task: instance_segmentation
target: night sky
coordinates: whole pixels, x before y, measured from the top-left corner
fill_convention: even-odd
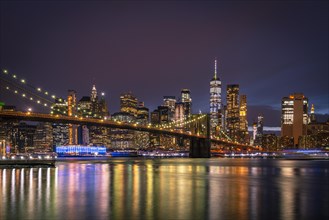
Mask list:
[[[240,84],[240,94],[247,94],[249,126],[259,113],[264,114],[265,126],[280,126],[281,98],[295,92],[303,92],[315,106],[317,114],[329,114],[328,43],[328,1],[305,2],[301,1],[231,2],[200,1],[140,2],[108,2],[104,1],[92,2],[39,1],[35,2],[6,2],[0,1],[0,13],[0,67],[5,68],[23,78],[33,85],[42,87],[62,97],[66,97],[68,88],[77,91],[79,100],[83,95],[90,95],[92,84],[96,84],[98,92],[105,91],[110,113],[119,112],[119,95],[124,92],[131,91],[152,110],[162,103],[163,95],[172,95],[179,96],[182,88],[190,88],[193,102],[193,111],[209,112],[209,83],[213,75],[214,58],[217,57],[219,62],[219,75],[222,81],[222,96],[226,97],[226,84]],[[18,105],[23,100],[1,89],[0,99],[8,104]],[[23,109],[30,104],[22,102]],[[324,121],[329,116],[321,116]]]

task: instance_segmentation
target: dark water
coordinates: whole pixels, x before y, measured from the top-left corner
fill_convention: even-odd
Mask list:
[[[68,160],[57,163],[57,168],[0,169],[0,219],[172,219],[329,219],[329,161],[291,161],[267,159],[220,159],[216,158],[208,159],[134,159],[84,160]]]

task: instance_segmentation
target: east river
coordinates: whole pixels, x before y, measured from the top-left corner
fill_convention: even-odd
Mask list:
[[[122,158],[111,158],[102,160],[86,159],[68,159],[57,162],[55,168],[32,168],[0,169],[0,219],[61,219],[116,219],[120,220],[137,219],[180,219],[184,220],[225,219],[329,219],[329,160],[319,161],[294,161],[274,159],[225,159],[221,158],[201,159],[178,158],[162,159]]]

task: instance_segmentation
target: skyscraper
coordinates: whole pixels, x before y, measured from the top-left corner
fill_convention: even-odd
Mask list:
[[[130,92],[129,93],[125,93],[120,96],[120,111],[123,112],[129,113],[136,117],[137,117],[137,113],[138,101],[136,97]]]
[[[312,123],[316,123],[316,119],[315,112],[314,104],[311,105],[310,117],[310,121],[308,122]]]
[[[308,123],[308,100],[303,94],[299,93],[295,93],[287,97],[282,97],[282,104],[281,127],[281,136],[293,137],[294,141],[294,147],[298,146],[299,141],[299,137],[306,134],[306,126]]]
[[[262,115],[258,115],[257,122],[257,135],[261,136],[262,134],[263,136],[263,117]]]
[[[257,123],[255,123],[254,128],[255,132],[254,141],[254,145],[260,145],[262,144],[263,128],[263,117],[262,115],[258,115],[257,119]]]
[[[97,92],[96,87],[97,86],[93,85],[91,95],[91,100],[92,102],[96,102],[97,100]]]
[[[68,103],[68,116],[76,116],[77,114],[77,110],[76,95],[76,91],[72,90],[69,90],[68,93],[68,99],[67,97]],[[70,124],[68,125],[69,129],[69,144],[72,145],[78,144],[78,134],[77,125]]]
[[[239,112],[240,119],[239,117],[240,128],[241,142],[245,143],[247,142],[249,138],[248,137],[248,129],[247,112],[247,96],[245,95],[240,95]]]
[[[169,108],[169,121],[173,121],[174,120],[175,110],[176,99],[175,96],[164,96],[163,99],[163,106],[165,106]]]
[[[216,133],[216,129],[220,127],[221,125],[221,120],[220,122],[221,116],[221,82],[219,78],[218,76],[217,78],[217,61],[215,58],[215,62],[214,75],[211,81],[210,82],[210,118],[211,134],[215,134]]]
[[[140,123],[140,124],[147,125],[149,121],[149,110],[146,106],[145,108],[144,102],[139,102],[138,104],[137,113],[137,117],[136,121]]]
[[[192,113],[192,101],[190,93],[190,90],[188,89],[182,89],[181,94],[181,102],[183,103],[184,109],[184,115],[185,119],[189,117]]]
[[[231,84],[233,85],[227,85],[227,99],[226,97],[227,103],[227,114],[226,118],[227,124],[227,129],[229,137],[234,141],[238,141],[239,131],[239,123],[240,119],[239,114],[239,85],[235,84]]]
[[[184,117],[184,104],[181,102],[176,102],[175,107],[175,115],[174,119],[177,123],[176,122],[176,127],[177,129],[181,129],[183,127],[181,123],[182,121],[183,123]]]

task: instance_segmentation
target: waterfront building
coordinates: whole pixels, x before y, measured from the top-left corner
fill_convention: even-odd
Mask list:
[[[53,123],[52,125],[53,135],[53,144],[54,146],[63,145],[67,145],[69,142],[69,131],[68,124],[57,123]],[[51,107],[51,114],[56,115],[67,115],[68,109],[68,102],[66,101],[62,98],[56,98],[54,103]]]
[[[233,85],[227,85],[227,99],[226,97],[227,105],[227,114],[226,119],[228,135],[233,141],[237,141],[239,136],[240,121],[239,112],[239,85],[235,84],[231,84]]]
[[[53,147],[53,128],[51,123],[45,122],[41,122],[37,124],[36,129],[34,135],[34,146],[35,150],[44,151],[52,151]]]
[[[220,79],[217,75],[217,61],[215,58],[215,62],[214,75],[211,81],[210,82],[210,118],[211,134],[213,135],[217,135],[217,133],[219,132],[215,131],[221,129],[221,83]]]
[[[262,149],[262,150],[267,151],[275,151],[279,150],[279,141],[278,137],[274,134],[263,134],[260,139],[262,141],[260,141]]]
[[[182,89],[181,92],[181,102],[183,103],[184,111],[184,118],[187,119],[192,113],[192,101],[190,91],[189,89]]]
[[[297,147],[298,145],[300,135],[301,136],[306,135],[306,126],[308,123],[308,100],[303,94],[299,93],[295,93],[287,97],[282,97],[282,103],[281,128],[281,136],[293,137],[293,146]]]
[[[1,143],[5,144],[4,148],[7,146],[12,146],[12,138],[14,130],[14,127],[18,125],[20,121],[16,120],[17,121],[10,120],[0,119],[0,139]],[[17,107],[13,106],[9,106],[4,104],[5,103],[0,102],[0,111],[15,111]]]
[[[98,147],[92,146],[77,146],[72,145],[68,146],[56,146],[55,151],[59,156],[85,156],[90,155],[88,156],[106,155],[106,147],[102,146],[96,146]]]
[[[240,142],[243,143],[247,143],[249,140],[248,128],[247,113],[247,99],[246,95],[240,95],[239,112],[240,134]]]
[[[138,101],[136,97],[130,92],[129,93],[125,93],[120,96],[120,111],[123,112],[129,113],[133,115],[135,116],[133,117],[137,117],[137,113]]]
[[[306,135],[299,137],[299,148],[306,149],[317,148],[321,148],[328,147],[329,145],[329,119],[325,122],[316,122],[313,117],[313,122],[312,122],[307,125],[306,126],[307,132],[306,130]],[[313,109],[313,115],[314,113],[314,107]],[[311,116],[309,117],[312,117],[312,113]]]
[[[53,129],[53,145],[55,146],[64,145],[68,145],[69,143],[69,129],[68,124],[57,123],[53,123],[52,125]]]
[[[111,129],[110,132],[111,148],[115,150],[133,149],[136,148],[136,144],[135,146],[134,143],[135,131],[127,129]],[[136,119],[134,115],[130,113],[126,112],[120,112],[112,114],[112,119],[115,121],[130,123],[135,122]]]
[[[14,153],[25,153],[28,148],[33,148],[34,146],[34,141],[33,143],[34,138],[34,134],[36,129],[36,126],[34,125],[30,125],[24,122],[20,122],[19,124],[13,127],[13,132],[11,132],[11,142],[12,148]]]

